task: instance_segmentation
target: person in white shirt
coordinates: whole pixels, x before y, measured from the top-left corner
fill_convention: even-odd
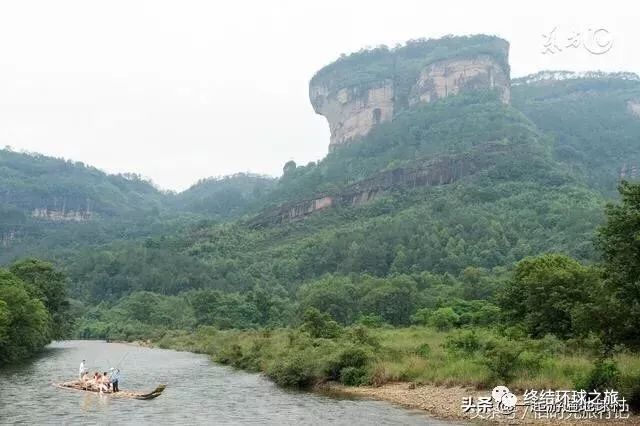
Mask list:
[[[79,373],[79,378],[82,379],[83,375],[87,372],[86,363],[85,365],[85,360],[82,360],[81,364],[80,362]]]
[[[119,381],[120,373],[119,369],[111,367],[110,372],[110,380],[113,392],[118,392],[119,390]]]

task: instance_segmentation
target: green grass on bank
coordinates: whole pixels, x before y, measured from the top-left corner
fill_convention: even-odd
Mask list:
[[[251,371],[263,372],[280,385],[305,388],[329,380],[336,380],[348,385],[381,385],[388,382],[403,381],[447,386],[458,385],[488,388],[503,383],[519,390],[547,388],[551,389],[614,388],[637,404],[640,393],[640,355],[621,352],[609,360],[600,361],[596,351],[589,349],[589,341],[562,341],[552,337],[537,340],[506,337],[490,329],[459,330],[443,332],[427,327],[389,328],[369,328],[358,326],[343,329],[330,338],[311,337],[310,333],[295,329],[264,330],[260,331],[219,330],[209,327],[201,327],[195,332],[169,332],[156,342],[161,347],[209,354],[216,362]]]

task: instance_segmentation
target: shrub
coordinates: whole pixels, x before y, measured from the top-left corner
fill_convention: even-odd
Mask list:
[[[231,344],[233,345],[223,347],[219,353],[215,357],[215,361],[225,365],[237,366],[237,363],[241,360],[243,355],[241,347],[237,344]]]
[[[429,323],[433,326],[440,331],[445,331],[450,329],[456,326],[459,320],[459,315],[450,307],[444,307],[436,310],[432,313],[429,319]]]
[[[431,354],[431,348],[427,343],[423,343],[417,347],[415,351],[416,355],[420,356],[424,358],[428,358]]]
[[[594,390],[598,390],[602,391],[606,389],[613,389],[617,388],[620,382],[620,372],[614,360],[610,359],[600,358],[595,362],[592,370],[585,376],[579,377],[574,384],[577,389],[583,389],[589,391]]]
[[[514,377],[516,370],[520,367],[519,359],[522,349],[518,344],[508,341],[496,341],[488,342],[484,354],[483,364],[489,369],[492,379],[500,380],[504,384],[509,383]]]
[[[369,331],[366,327],[359,325],[349,328],[347,335],[348,339],[352,342],[359,345],[366,345],[370,346],[377,349],[380,345],[379,339],[371,335]]]
[[[346,367],[341,370],[340,375],[340,379],[341,383],[350,386],[358,386],[366,383],[366,371],[364,368],[352,367]]]
[[[279,361],[275,362],[267,372],[267,376],[271,378],[276,383],[284,387],[305,388],[310,386],[320,378],[316,374],[314,362],[304,353],[295,353],[288,357]]]
[[[465,330],[447,337],[445,344],[445,346],[451,353],[466,355],[472,355],[482,348],[482,344],[475,331],[476,330]]]
[[[371,358],[370,352],[365,349],[361,347],[353,346],[349,346],[340,353],[338,357],[338,364],[341,368],[350,367],[363,367],[367,365]]]
[[[335,380],[343,381],[343,375],[345,374],[345,370],[352,368],[359,370],[362,379],[364,379],[366,368],[373,357],[371,353],[363,347],[351,345],[342,349],[333,359],[329,360],[326,366],[326,372],[329,377]],[[347,377],[351,380],[355,377],[356,372],[350,370]],[[344,383],[348,385],[353,383]]]
[[[372,314],[368,314],[366,315],[362,315],[357,321],[357,323],[364,326],[373,328],[377,328],[382,327],[385,323],[382,317],[378,315]]]
[[[630,407],[635,410],[640,410],[640,374],[633,375],[620,376],[620,391],[621,395],[626,399]]]
[[[532,373],[539,371],[541,369],[543,361],[546,359],[546,355],[544,353],[525,350],[518,355],[517,363],[519,367]]]
[[[339,336],[342,329],[337,322],[333,320],[329,314],[325,312],[321,312],[315,308],[309,308],[304,312],[302,329],[308,332],[311,337],[316,338],[335,338]]]
[[[541,353],[543,356],[550,355],[555,355],[564,353],[567,349],[567,344],[563,341],[553,335],[547,334],[541,339],[533,340],[531,345],[532,351]]]
[[[411,319],[412,323],[420,325],[427,325],[431,316],[431,309],[427,308],[419,308],[411,317]]]

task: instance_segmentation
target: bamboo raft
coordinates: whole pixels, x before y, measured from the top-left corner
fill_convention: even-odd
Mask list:
[[[160,396],[167,386],[162,383],[153,390],[149,392],[129,391],[125,390],[116,392],[109,391],[105,392],[103,390],[102,394],[107,395],[111,397],[124,398],[143,400],[149,400]],[[58,388],[78,391],[83,392],[88,392],[96,394],[101,393],[97,390],[83,388],[81,384],[76,381],[72,382],[68,382],[52,385]]]

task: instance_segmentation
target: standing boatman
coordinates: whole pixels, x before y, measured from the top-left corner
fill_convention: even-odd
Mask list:
[[[87,371],[87,369],[85,363],[86,361],[83,359],[80,364],[79,369],[79,377],[81,380],[83,376]]]
[[[112,386],[112,390],[114,393],[119,391],[118,382],[119,382],[120,370],[114,367],[110,368],[110,381]]]

